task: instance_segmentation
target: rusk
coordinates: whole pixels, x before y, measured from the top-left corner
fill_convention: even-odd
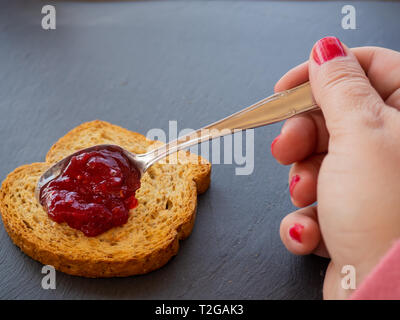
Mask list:
[[[15,244],[28,255],[44,264],[54,266],[57,270],[73,275],[88,277],[120,277],[147,273],[164,265],[179,251],[179,241],[189,236],[194,225],[198,194],[206,191],[210,182],[211,164],[199,156],[183,151],[179,151],[178,164],[170,164],[168,159],[152,166],[141,178],[141,187],[136,194],[139,203],[137,207],[131,211],[128,222],[122,226],[113,228],[102,234],[95,237],[86,237],[81,231],[70,228],[66,223],[59,224],[51,220],[35,198],[34,193],[36,183],[43,172],[53,164],[71,153],[96,144],[116,144],[134,153],[143,153],[162,144],[148,139],[142,135],[103,121],[96,120],[81,125],[72,130],[53,145],[47,155],[45,163],[35,163],[19,167],[7,176],[0,189],[0,211],[5,229]]]

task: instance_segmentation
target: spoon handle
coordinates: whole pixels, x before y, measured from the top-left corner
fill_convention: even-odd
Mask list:
[[[259,127],[284,120],[298,114],[317,109],[319,109],[313,97],[309,81],[292,89],[277,93],[266,98],[234,114],[200,129],[187,135],[181,137],[147,153],[142,155],[147,164],[144,171],[153,164],[170,154],[186,148],[196,144],[234,133],[236,131]]]

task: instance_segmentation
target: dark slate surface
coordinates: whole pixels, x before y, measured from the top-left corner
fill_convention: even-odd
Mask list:
[[[48,32],[40,28],[42,2],[2,0],[0,6],[0,180],[19,165],[41,161],[51,145],[69,130],[84,121],[102,119],[142,133],[157,127],[168,130],[168,120],[178,120],[178,129],[199,127],[229,114],[271,93],[276,80],[291,67],[305,60],[313,43],[324,35],[337,35],[349,46],[376,45],[399,49],[400,3],[356,2],[358,30],[344,31],[340,24],[342,2],[202,2],[151,2],[93,3],[57,2],[57,30]],[[276,164],[269,152],[269,144],[279,131],[281,124],[255,130],[255,170],[251,176],[235,176],[232,165],[214,165],[211,190],[199,198],[198,216],[193,234],[182,245],[179,255],[163,268],[148,275],[121,279],[86,279],[57,273],[57,290],[41,289],[41,265],[26,256],[12,244],[2,226],[0,226],[0,298],[15,299],[147,298],[319,299],[327,260],[313,256],[299,257],[290,255],[281,243],[278,232],[280,221],[286,214],[294,209],[290,202],[287,181],[288,168]]]

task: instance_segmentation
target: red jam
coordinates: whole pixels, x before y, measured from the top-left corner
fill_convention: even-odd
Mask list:
[[[117,146],[100,146],[92,151],[81,152],[71,158],[59,176],[42,187],[40,195],[40,199],[50,218],[58,223],[66,222],[71,227],[79,230],[89,237],[96,236],[114,227],[123,225],[127,222],[129,215],[129,210],[135,208],[138,202],[135,196],[136,190],[140,188],[140,172],[128,159]]]

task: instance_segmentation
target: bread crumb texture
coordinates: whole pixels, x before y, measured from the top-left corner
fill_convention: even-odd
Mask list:
[[[196,215],[197,195],[207,190],[210,182],[211,164],[199,156],[183,151],[178,152],[178,164],[170,164],[169,158],[152,166],[141,178],[141,188],[135,193],[139,203],[135,209],[131,210],[128,222],[122,226],[113,228],[96,237],[86,237],[81,231],[71,228],[65,223],[59,224],[51,220],[45,211],[35,199],[34,192],[39,177],[53,164],[68,155],[81,149],[99,144],[116,144],[134,153],[143,153],[160,145],[160,142],[149,140],[142,135],[103,121],[96,120],[82,124],[68,133],[52,146],[46,157],[46,162],[21,166],[8,175],[2,184],[0,191],[0,211],[5,229],[15,244],[28,255],[44,264],[54,266],[57,270],[73,275],[88,277],[120,277],[147,273],[164,265],[178,252],[179,242],[191,233]]]

